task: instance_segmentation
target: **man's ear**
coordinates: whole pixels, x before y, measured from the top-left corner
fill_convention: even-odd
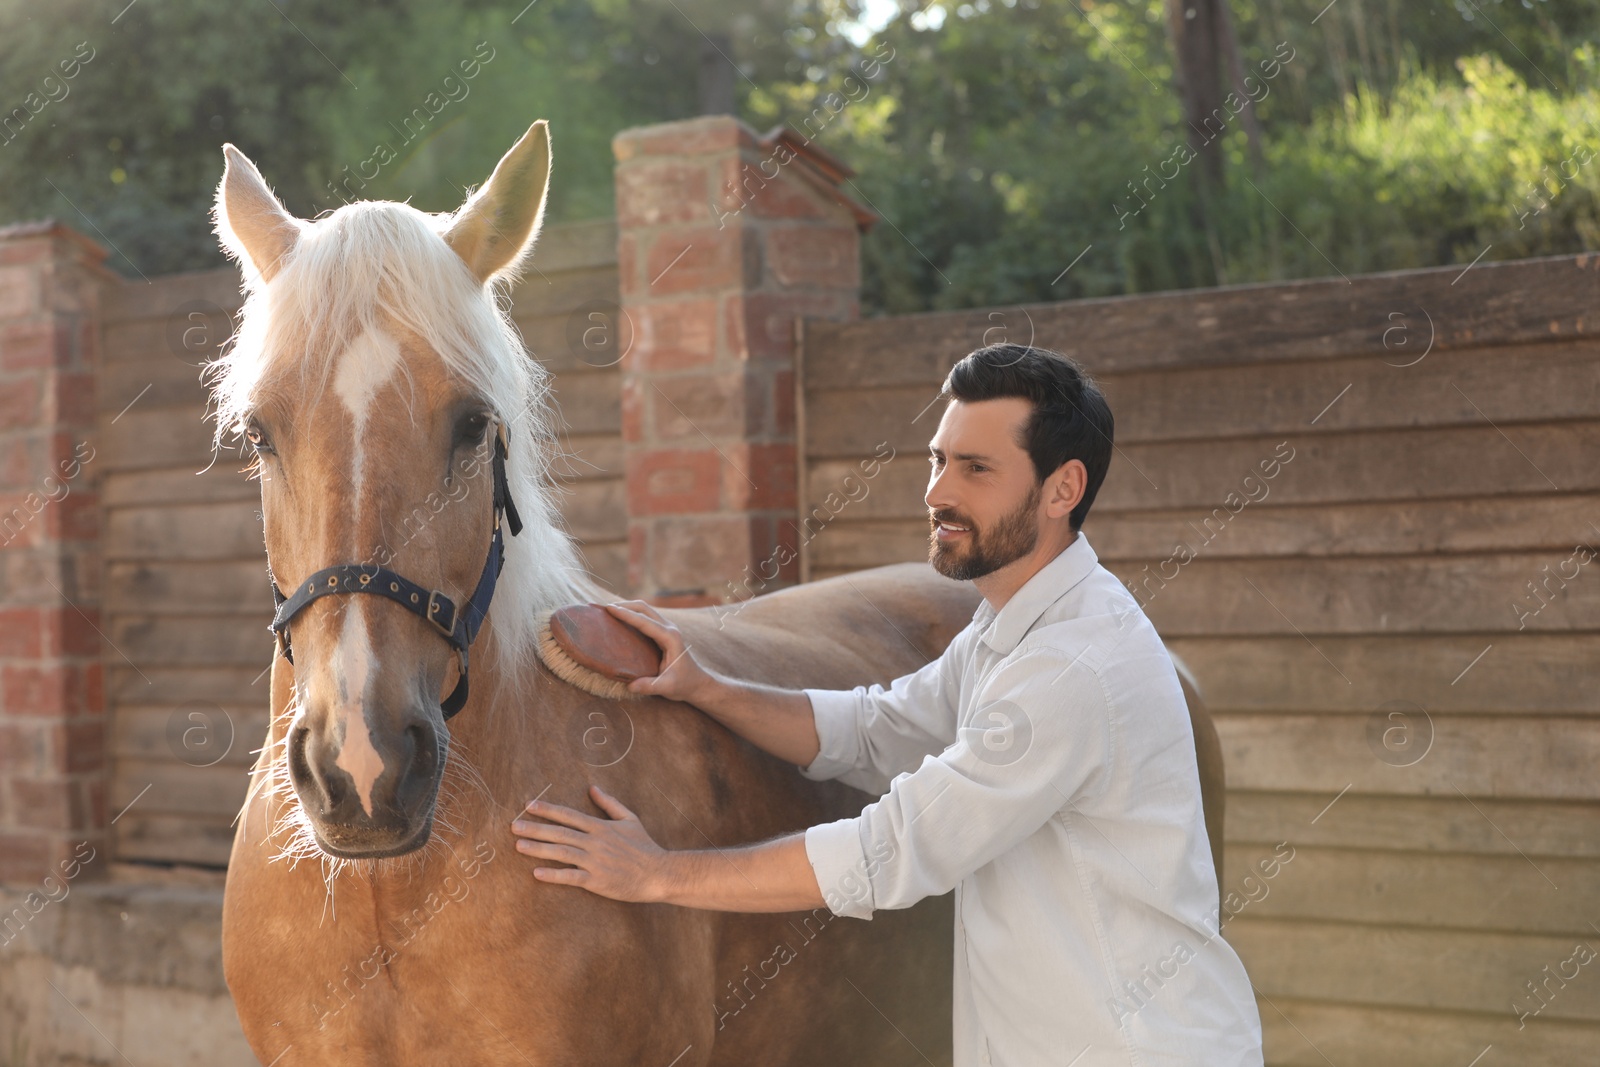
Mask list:
[[[253,162],[230,143],[224,145],[225,170],[217,191],[213,213],[215,229],[226,252],[246,270],[269,282],[299,241],[302,223],[287,212],[268,186]]]
[[[1049,517],[1058,518],[1069,516],[1087,491],[1087,468],[1080,460],[1072,459],[1062,464],[1049,478],[1045,496]]]
[[[539,119],[500,160],[489,180],[474,193],[452,217],[443,238],[482,283],[503,276],[514,276],[539,235],[547,198],[551,153],[547,122]]]

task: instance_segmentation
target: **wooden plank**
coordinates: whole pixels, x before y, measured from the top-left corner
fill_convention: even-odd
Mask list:
[[[1197,525],[1217,512],[1244,514],[1271,506],[1455,499],[1486,496],[1539,496],[1600,490],[1600,465],[1588,461],[1600,451],[1600,421],[1527,426],[1426,428],[1415,430],[1371,431],[1289,440],[1275,478],[1260,488],[1260,464],[1271,461],[1283,439],[1227,440],[1214,442],[1131,445],[1116,452],[1088,523],[1100,512],[1152,509],[1185,510]],[[899,451],[881,470],[861,507],[851,506],[853,518],[925,518],[926,458]],[[859,459],[815,461],[808,466],[808,509],[858,467]],[[1247,492],[1261,500],[1248,504]]]
[[[1284,997],[1390,1007],[1478,1012],[1515,1019],[1511,1004],[1528,999],[1523,983],[1539,977],[1545,965],[1554,969],[1574,953],[1574,937],[1430,930],[1258,918],[1246,911],[1228,925],[1226,937],[1244,962],[1256,988],[1269,998]],[[1568,982],[1545,1007],[1536,1022],[1559,1019],[1593,1022],[1600,1019],[1600,985],[1588,971],[1600,958],[1579,969],[1579,978]],[[1585,941],[1600,949],[1600,938],[1591,933]]]
[[[1530,631],[1600,630],[1600,572],[1595,564],[1570,563],[1571,582],[1556,580],[1536,596],[1527,584],[1556,573],[1572,554],[1570,549],[1555,552],[1355,559],[1194,560],[1185,566],[1111,561],[1106,566],[1128,586],[1162,634],[1173,637],[1233,634],[1476,633],[1490,636]]]
[[[1403,363],[1383,343],[1398,311],[1414,331],[1424,330],[1424,308],[1434,324],[1435,353],[1457,348],[1594,335],[1600,324],[1591,311],[1600,295],[1600,260],[1586,254],[1476,265],[1467,272],[1451,267],[1282,283],[1272,283],[1048,304],[909,315],[839,324],[819,321],[807,327],[808,379],[818,382],[850,383],[857,388],[937,382],[970,349],[1003,341],[1051,348],[1083,361],[1095,373],[1182,366],[1249,364],[1368,355]]]
[[[119,759],[114,763],[110,790],[111,811],[136,810],[142,816],[157,814],[234,818],[248,791],[249,775],[247,767],[225,764],[208,767],[189,766],[169,757],[161,760]]]
[[[562,422],[569,432],[579,434],[620,434],[621,424],[620,401],[620,375],[613,369],[576,371],[560,376],[554,383],[554,400],[559,410]]]
[[[238,501],[252,501],[260,505],[260,484],[241,472],[245,461],[234,455],[226,455],[199,473],[191,466],[133,471],[119,471],[109,474],[102,482],[102,504],[108,508],[175,503]]]
[[[628,522],[625,480],[618,478],[591,478],[565,484],[560,496],[560,509],[566,528],[573,537],[585,542],[627,540]]]
[[[265,703],[255,707],[223,705],[196,700],[166,705],[118,704],[111,719],[111,753],[114,760],[159,763],[167,760],[184,766],[250,767],[256,758],[251,750],[257,748],[267,732],[269,714]]]
[[[225,868],[228,862],[235,831],[228,818],[214,817],[206,818],[139,814],[137,806],[112,827],[114,855],[120,860],[198,865],[215,868]]]
[[[1102,560],[1166,559],[1185,537],[1191,546],[1207,535],[1206,558],[1292,556],[1399,555],[1411,553],[1484,552],[1534,549],[1558,552],[1563,559],[1577,543],[1600,543],[1595,523],[1600,516],[1600,495],[1577,493],[1521,497],[1513,508],[1497,497],[1434,501],[1390,501],[1371,503],[1246,508],[1238,517],[1249,521],[1204,524],[1205,516],[1183,511],[1101,510],[1097,504],[1085,528]]]
[[[517,318],[539,316],[565,316],[593,301],[615,301],[618,289],[618,276],[615,263],[553,271],[530,270],[516,293],[511,313],[515,322]]]
[[[1329,808],[1330,797],[1322,794],[1228,790],[1225,835],[1230,852],[1235,845],[1272,845],[1283,840],[1310,847],[1381,849],[1419,853],[1441,852],[1509,857],[1600,859],[1600,804],[1592,803],[1463,798],[1453,792],[1447,796],[1390,796],[1347,793]]]
[[[1600,496],[1591,493],[1523,497],[1512,509],[1498,498],[1247,508],[1238,516],[1242,521],[1195,529],[1206,517],[1189,511],[1103,510],[1097,504],[1084,530],[1102,562],[1165,560],[1186,536],[1191,547],[1207,531],[1213,535],[1203,551],[1207,559],[1256,559],[1279,556],[1387,556],[1422,553],[1540,550],[1556,553],[1562,560],[1578,543],[1600,543],[1592,524],[1600,514]],[[928,527],[925,516],[865,521],[847,509],[814,538],[815,559],[827,567],[870,567],[926,557]]]
[[[270,596],[257,616],[168,616],[109,614],[106,629],[110,647],[105,660],[139,671],[165,667],[253,667],[258,672],[269,663],[274,648],[267,627],[272,616]]]
[[[1482,424],[1486,418],[1502,424],[1600,418],[1600,351],[1591,340],[1466,349],[1397,369],[1395,355],[1257,366],[1174,368],[1098,376],[1116,420],[1118,446],[1148,442],[1335,433],[1358,429]],[[862,388],[844,379],[807,379],[808,457],[835,458],[870,454],[881,440],[903,451],[923,453],[945,406],[934,402],[943,377],[911,385]],[[1337,396],[1338,402],[1309,424]]]
[[[101,293],[101,314],[104,322],[115,323],[133,320],[163,319],[184,304],[194,301],[208,301],[227,310],[234,310],[241,306],[240,275],[235,267],[164,275],[148,280],[126,280],[119,286],[108,286]]]
[[[200,379],[200,369],[167,355],[124,362],[105,362],[97,369],[96,388],[96,405],[101,417],[114,418],[125,410],[132,411],[147,407],[168,409],[186,407],[192,408],[194,422],[210,431],[210,425],[204,417],[208,391]]]
[[[198,472],[212,465],[214,458],[219,465],[233,465],[234,470],[245,465],[235,454],[214,455],[211,428],[200,421],[198,410],[191,407],[167,408],[146,407],[140,404],[116,421],[101,427],[96,464],[104,470],[117,472],[179,467]]]
[[[1259,1002],[1267,1064],[1277,1067],[1349,1067],[1471,1067],[1513,1063],[1520,1067],[1567,1067],[1587,1061],[1600,1037],[1600,1025],[1540,1017],[1523,1024],[1505,1007],[1490,1013],[1420,1011],[1395,1007],[1323,1003],[1273,996]]]
[[[252,619],[262,612],[271,615],[272,603],[264,550],[255,561],[111,563],[107,568],[105,603],[109,615],[136,613],[146,616],[210,614],[239,615]]]
[[[1593,859],[1530,858],[1515,854],[1495,856],[1312,847],[1290,836],[1282,844],[1229,846],[1225,863],[1224,889],[1235,897],[1229,907],[1253,918],[1294,919],[1416,927],[1546,934],[1600,940],[1589,924],[1594,903],[1600,896],[1600,861]]]
[[[105,557],[108,561],[167,560],[266,560],[258,502],[245,500],[211,504],[162,505],[108,509],[105,533]]]
[[[614,268],[617,258],[617,227],[613,217],[551,224],[541,230],[530,268],[520,284],[512,291],[515,298],[530,290],[537,291],[541,274],[610,266]]]
[[[628,545],[626,541],[583,543],[578,546],[580,554],[589,575],[620,598],[632,598],[637,594],[628,582]]]
[[[1328,802],[1347,788],[1355,793],[1544,799],[1572,801],[1600,799],[1600,781],[1593,772],[1600,763],[1600,720],[1588,719],[1431,715],[1432,744],[1414,764],[1401,766],[1386,762],[1406,759],[1396,733],[1385,748],[1382,731],[1398,722],[1382,710],[1370,715],[1331,716],[1218,714],[1214,716],[1224,751],[1229,786],[1234,789],[1317,793]],[[1429,727],[1412,711],[1419,748]],[[1344,684],[1330,670],[1331,684]],[[1369,729],[1377,735],[1369,744]]]
[[[580,434],[575,433],[565,434],[560,438],[560,448],[565,454],[553,458],[551,466],[552,477],[561,479],[610,478],[622,476],[625,470],[624,445],[618,430],[604,432]]]
[[[1314,648],[1299,636],[1236,638],[1168,637],[1167,646],[1195,672],[1208,707],[1219,711],[1372,712],[1391,700],[1406,699],[1439,713],[1541,713],[1592,715],[1600,711],[1600,687],[1595,684],[1596,664],[1600,662],[1600,639],[1591,634],[1527,633],[1516,635],[1421,636],[1398,634],[1370,637],[1317,637]],[[1328,667],[1331,659],[1350,681],[1347,685]]]
[[[265,672],[271,661],[264,653],[259,666],[234,667],[150,668],[137,671],[112,652],[105,663],[107,675],[106,688],[107,698],[117,707],[144,704],[180,704],[191,701],[207,701],[230,706],[267,707],[269,679]]]

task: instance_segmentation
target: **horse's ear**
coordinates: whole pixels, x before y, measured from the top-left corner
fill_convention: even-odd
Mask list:
[[[541,228],[547,197],[551,152],[546,120],[537,120],[499,162],[489,180],[464,203],[451,219],[443,237],[480,281],[486,282],[500,275],[513,274],[532,246]]]
[[[224,144],[225,171],[217,191],[214,211],[215,229],[226,251],[249,271],[253,271],[265,281],[270,281],[300,239],[302,223],[287,212],[272,192],[251,160],[231,144]]]

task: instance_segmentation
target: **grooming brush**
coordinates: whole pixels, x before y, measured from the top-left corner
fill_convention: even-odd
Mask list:
[[[582,690],[607,699],[625,699],[637,696],[628,690],[628,683],[637,678],[654,676],[661,671],[662,650],[645,635],[613,616],[602,607],[592,604],[566,605],[539,617],[537,646],[539,657],[556,676]]]

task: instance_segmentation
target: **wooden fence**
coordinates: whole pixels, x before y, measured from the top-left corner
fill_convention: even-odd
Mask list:
[[[1117,418],[1117,453],[1085,533],[1198,676],[1224,739],[1230,779],[1226,881],[1242,903],[1227,932],[1257,983],[1271,1064],[1467,1064],[1492,1045],[1483,1062],[1576,1063],[1600,1036],[1600,976],[1572,961],[1578,943],[1600,944],[1600,636],[1600,578],[1586,558],[1600,542],[1600,259],[1571,257],[1435,271],[839,323],[807,322],[798,374],[803,575],[816,578],[926,556],[925,449],[939,418],[938,385],[954,360],[984,342],[1031,342],[1076,356],[1103,385]],[[112,706],[112,812],[137,802],[113,827],[117,859],[223,866],[252,748],[264,732],[268,605],[256,486],[210,449],[198,365],[215,351],[238,304],[235,272],[223,271],[124,284],[105,298],[99,389],[108,700]],[[531,349],[554,371],[568,449],[566,517],[597,577],[626,592],[626,521],[617,364],[574,343],[593,310],[606,315],[618,300],[614,225],[552,227],[513,307]],[[222,731],[200,761],[168,736],[177,709],[200,729]],[[1273,878],[1246,877],[1281,842],[1295,851]]]
[[[1030,342],[1074,356],[1101,382],[1116,416],[1116,455],[1084,531],[1105,565],[1131,586],[1161,633],[1196,672],[1223,738],[1229,774],[1226,880],[1238,909],[1226,932],[1256,983],[1271,1064],[1569,1064],[1592,1059],[1600,1031],[1600,964],[1600,907],[1600,570],[1587,564],[1600,546],[1600,257],[1582,256],[1328,280],[805,326],[803,392],[805,571],[815,578],[926,555],[926,449],[941,412],[933,397],[953,361],[984,342]],[[1294,857],[1268,880],[1251,866],[1284,842]],[[860,461],[893,448],[894,458],[866,483]]]

